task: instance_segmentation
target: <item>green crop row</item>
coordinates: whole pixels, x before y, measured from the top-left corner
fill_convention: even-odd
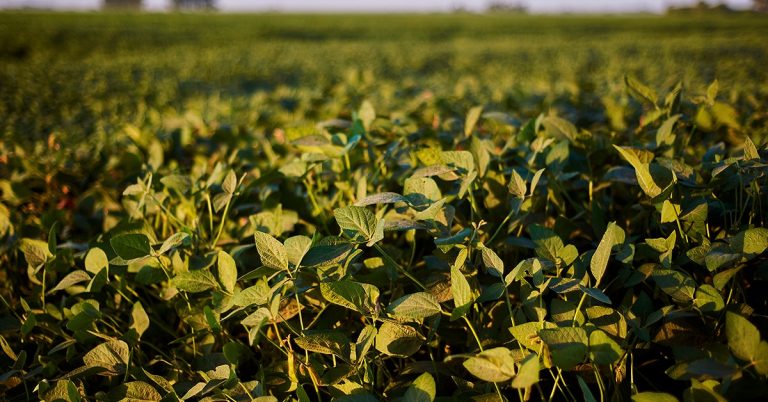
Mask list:
[[[768,397],[768,253],[768,139],[764,61],[766,46],[758,18],[721,18],[697,21],[638,17],[620,19],[465,16],[330,16],[84,15],[2,14],[2,37],[0,183],[0,392],[5,400],[209,400],[303,401],[563,400],[574,401],[759,400]]]

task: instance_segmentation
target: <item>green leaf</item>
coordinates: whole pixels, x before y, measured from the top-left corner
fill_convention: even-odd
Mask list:
[[[739,121],[738,111],[732,106],[728,104],[720,102],[716,102],[711,108],[711,112],[715,119],[718,123],[734,129],[740,129],[741,125]]]
[[[232,293],[234,291],[238,275],[235,260],[227,253],[220,249],[217,254],[217,270],[219,281],[222,285],[223,289],[228,293]]]
[[[745,136],[744,145],[744,159],[747,160],[760,159],[760,155],[756,146],[749,136]]]
[[[278,171],[287,177],[300,177],[304,175],[307,171],[308,166],[306,162],[298,161],[294,161],[281,165],[278,169]]]
[[[363,207],[371,205],[386,204],[390,204],[400,202],[405,202],[408,200],[403,196],[393,192],[383,192],[368,196],[355,202],[354,206]]]
[[[521,361],[519,371],[511,383],[512,387],[518,389],[523,389],[531,387],[539,381],[539,373],[540,369],[539,362],[539,356],[532,352]]]
[[[361,105],[359,110],[358,115],[364,127],[366,132],[370,131],[371,124],[372,124],[376,117],[375,109],[369,100],[365,100]]]
[[[94,274],[98,274],[102,269],[108,269],[109,265],[109,261],[107,255],[102,249],[98,248],[91,248],[86,255],[85,260],[85,267],[86,271]]]
[[[160,179],[161,183],[166,187],[177,191],[181,194],[185,194],[189,191],[193,184],[193,179],[187,175],[171,174],[164,177]]]
[[[254,328],[257,330],[263,326],[267,322],[271,319],[272,315],[266,307],[259,307],[256,311],[250,314],[240,321],[241,325]],[[248,306],[251,304],[242,304],[238,306]]]
[[[64,379],[56,381],[54,386],[46,390],[42,388],[37,388],[40,392],[40,400],[47,402],[59,402],[63,401],[68,402],[78,402],[82,400],[76,387],[72,381]]]
[[[711,285],[703,284],[696,291],[694,297],[694,305],[702,312],[708,313],[721,311],[725,306],[724,301],[719,291]]]
[[[88,352],[83,357],[83,361],[85,366],[90,368],[97,367],[107,370],[106,375],[116,375],[125,371],[129,356],[129,347],[123,340],[111,340],[97,346]]]
[[[637,99],[645,102],[656,107],[657,103],[658,96],[654,90],[637,80],[628,76],[625,76],[625,83],[628,90],[631,95]]]
[[[763,253],[768,247],[768,228],[764,228],[754,228],[743,231],[734,236],[731,242],[731,248],[736,252],[742,253],[745,257],[750,259]]]
[[[597,401],[588,386],[584,380],[581,376],[577,376],[577,380],[578,382],[584,398],[583,400],[586,402],[597,402]]]
[[[602,330],[596,329],[589,334],[589,346],[590,358],[595,364],[604,365],[614,364],[623,354],[621,347]]]
[[[468,228],[464,228],[455,234],[451,236],[443,238],[436,238],[434,241],[437,246],[447,246],[450,250],[450,246],[457,245],[463,243],[472,233],[472,229]]]
[[[714,105],[719,89],[719,83],[717,79],[715,79],[708,87],[706,96],[707,102],[710,106]]]
[[[189,238],[188,234],[183,232],[179,232],[174,234],[164,241],[161,247],[157,253],[161,255],[165,253],[175,247],[182,245],[187,238]]]
[[[297,268],[300,263],[309,250],[312,244],[312,240],[308,236],[298,235],[289,238],[285,240],[285,246],[288,262]]]
[[[21,240],[20,244],[20,248],[28,264],[33,267],[39,266],[45,263],[50,258],[54,256],[49,250],[47,242],[26,238]]]
[[[666,186],[662,188],[659,183],[668,185],[670,183],[664,183],[658,173],[656,175],[659,179],[657,180],[652,172],[652,166],[649,161],[654,157],[649,152],[627,147],[622,147],[614,145],[614,147],[621,155],[635,170],[637,181],[641,188],[648,196],[653,198],[658,196],[665,190]],[[665,169],[657,165],[653,170],[658,171]]]
[[[673,133],[673,129],[675,124],[679,119],[683,115],[677,114],[667,119],[659,128],[656,133],[656,137],[655,141],[657,146],[666,145],[673,145],[675,137]]]
[[[589,288],[579,285],[579,289],[591,297],[603,303],[608,304],[612,304],[610,299],[604,292],[599,289],[595,288]]]
[[[341,229],[350,233],[350,235],[359,234],[367,241],[373,237],[376,230],[377,223],[375,215],[367,209],[363,207],[351,206],[345,207],[334,209],[334,215],[338,224]]]
[[[652,276],[658,287],[667,294],[676,300],[681,301],[689,301],[693,299],[695,294],[696,282],[694,279],[687,274],[679,271],[666,269],[657,269],[653,271]]]
[[[379,328],[376,336],[375,345],[376,349],[382,353],[392,356],[407,357],[415,353],[421,348],[424,338],[421,334],[410,326],[389,321],[385,321]]]
[[[464,174],[468,177],[472,172],[476,173],[475,168],[475,162],[474,157],[470,151],[444,151],[440,152],[440,157],[444,164],[458,168],[460,173]]]
[[[256,247],[262,263],[263,265],[274,269],[288,271],[288,259],[286,250],[284,245],[267,233],[256,231],[254,235]]]
[[[543,168],[536,171],[531,181],[530,190],[530,196],[533,196],[535,191],[542,176],[546,169],[544,168]]]
[[[226,193],[231,195],[235,192],[237,184],[237,178],[235,172],[231,169],[227,174],[222,184],[222,190]]]
[[[171,284],[180,290],[192,293],[198,293],[217,287],[216,279],[213,276],[208,270],[196,270],[194,271],[189,271],[183,272],[177,275],[171,280]]]
[[[490,163],[491,157],[487,147],[484,141],[474,135],[471,140],[470,147],[470,151],[475,159],[475,164],[479,173],[480,177],[484,177]]]
[[[590,270],[595,279],[595,287],[598,286],[604,274],[607,267],[612,248],[625,242],[625,233],[623,229],[617,226],[615,222],[609,223],[603,236],[594,253],[590,262]]]
[[[463,365],[474,376],[484,381],[491,382],[504,382],[509,380],[515,376],[515,362],[513,353],[508,349],[504,347],[495,348],[486,350],[464,361]]]
[[[661,223],[665,223],[674,222],[678,219],[681,213],[681,209],[678,204],[674,204],[668,200],[664,200],[663,202],[661,214]]]
[[[482,113],[483,106],[476,106],[471,108],[468,113],[465,121],[465,125],[464,130],[465,136],[469,137],[473,132],[478,121]]]
[[[213,198],[213,203],[214,211],[217,213],[224,209],[231,200],[233,196],[232,194],[225,192],[216,194]]]
[[[137,334],[140,336],[147,330],[150,324],[150,320],[147,314],[142,305],[138,300],[133,304],[131,316],[132,318],[131,328],[136,330]]]
[[[560,327],[562,328],[544,329],[538,331],[538,335],[548,347],[551,354],[553,363],[558,367],[564,370],[569,370],[584,361],[588,350],[588,338],[584,329],[579,327]]]
[[[768,375],[768,342],[764,341],[761,341],[754,356],[753,360],[756,371],[760,374],[764,376]]]
[[[108,393],[110,400],[129,402],[150,402],[159,401],[163,398],[154,387],[147,383],[140,381],[135,381],[122,384]]]
[[[381,402],[378,398],[372,394],[366,391],[362,390],[356,390],[354,394],[344,395],[333,399],[333,402]],[[261,402],[260,400],[255,402]]]
[[[729,347],[736,358],[746,361],[751,361],[755,359],[760,345],[760,334],[757,328],[746,318],[734,312],[726,312],[726,336]]]
[[[83,282],[90,281],[91,278],[87,272],[82,270],[76,270],[68,274],[53,288],[46,294],[51,294],[57,291],[67,289],[76,284]]]
[[[705,381],[706,384],[701,382],[694,378],[691,378],[691,387],[687,389],[683,392],[683,401],[697,401],[720,402],[728,402],[728,399],[721,395],[713,389],[715,385],[720,385],[719,383],[713,380]],[[720,379],[724,377],[716,377]],[[717,364],[723,364],[718,362]]]
[[[438,301],[432,294],[425,292],[419,292],[403,296],[389,304],[388,310],[395,318],[402,319],[410,319],[419,320],[439,314],[441,311],[441,307]]]
[[[323,298],[329,302],[367,315],[373,312],[380,293],[376,286],[365,283],[361,283],[348,280],[339,280],[341,281],[326,282],[320,283],[320,290]]]
[[[407,389],[402,400],[404,402],[433,402],[436,395],[436,384],[434,379],[431,374],[425,372],[415,379],[411,385]]]
[[[442,193],[434,180],[429,177],[413,177],[405,180],[403,190],[403,194],[411,205],[422,206],[431,204],[443,198]]]
[[[117,255],[127,261],[145,257],[151,254],[151,247],[148,239],[146,235],[137,233],[129,233],[115,236],[110,239],[110,244]]]
[[[307,267],[324,266],[332,265],[340,262],[347,256],[354,247],[351,243],[344,242],[337,238],[338,241],[330,242],[326,244],[318,244],[311,247],[302,260],[302,264]]]
[[[454,264],[451,268],[451,289],[455,307],[452,313],[451,320],[454,320],[464,316],[471,306],[474,300],[473,294],[469,283],[464,275],[460,270],[458,266],[460,264]],[[462,250],[462,252],[466,252],[466,250]]]
[[[678,399],[670,394],[658,392],[644,392],[632,395],[632,401],[635,402],[678,402]]]
[[[554,324],[550,322],[526,322],[528,323],[519,324],[508,329],[517,342],[524,347],[531,350],[538,351],[539,349],[539,342],[538,331],[544,328],[555,328]]]
[[[355,346],[356,361],[360,362],[364,361],[365,357],[375,341],[377,330],[375,326],[371,325],[366,325],[360,332],[357,340]]]
[[[516,197],[521,199],[526,196],[527,190],[525,179],[520,176],[517,171],[513,169],[511,175],[510,182],[508,186],[509,192]]]
[[[499,256],[492,250],[488,248],[482,248],[481,253],[482,259],[484,264],[490,273],[495,276],[500,278],[503,277],[504,271],[504,266],[503,262]]]
[[[260,280],[254,285],[242,290],[234,295],[233,300],[233,305],[240,307],[246,307],[254,305],[266,305],[269,301],[271,294],[271,289],[265,280]]]
[[[343,332],[334,330],[320,330],[309,332],[301,337],[295,338],[296,344],[303,349],[312,352],[324,354],[330,354],[335,355],[344,359],[348,359],[350,351],[350,341]]]
[[[366,242],[366,246],[370,247],[384,238],[384,229],[386,222],[384,219],[377,221],[373,236]]]
[[[213,333],[217,333],[221,332],[221,325],[219,319],[219,315],[212,310],[210,306],[206,305],[203,309],[203,311],[206,322]]]
[[[564,246],[562,239],[552,229],[539,225],[534,224],[528,227],[528,231],[535,246],[536,255],[542,258],[552,261],[557,261],[557,257],[560,251]]]
[[[576,139],[578,131],[575,125],[569,121],[556,116],[547,116],[542,120],[542,124],[550,135],[557,138],[563,138],[572,141]]]

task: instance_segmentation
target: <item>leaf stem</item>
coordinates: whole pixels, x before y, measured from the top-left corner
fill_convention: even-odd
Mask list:
[[[492,241],[495,239],[502,229],[511,218],[514,215],[518,214],[524,199],[520,199],[520,202],[518,203],[516,208],[510,210],[510,211],[502,221],[488,241],[487,244],[492,244]]]
[[[409,272],[405,269],[398,263],[382,248],[378,244],[374,244],[374,248],[389,262],[394,265],[397,269],[418,286],[423,290],[426,290],[427,288],[423,283],[416,278]]]

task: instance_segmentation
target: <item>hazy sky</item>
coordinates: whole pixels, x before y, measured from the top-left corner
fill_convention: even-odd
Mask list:
[[[268,10],[291,11],[446,11],[459,5],[472,10],[483,10],[490,0],[217,0],[220,9],[226,11],[249,11]],[[671,4],[692,4],[695,0],[519,0],[518,2],[527,6],[531,12],[610,12],[635,11],[661,11]],[[103,0],[0,0],[0,7],[38,6],[64,8],[97,8]],[[171,0],[144,0],[145,6],[150,9],[165,9]],[[724,0],[731,6],[740,8],[749,7],[751,0]]]

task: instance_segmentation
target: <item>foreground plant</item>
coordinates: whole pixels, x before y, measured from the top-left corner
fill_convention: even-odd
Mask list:
[[[3,294],[2,358],[7,365],[1,384],[9,398],[55,400],[382,400],[429,401],[454,397],[481,400],[635,400],[757,398],[767,395],[768,339],[762,334],[767,298],[759,288],[768,270],[766,137],[741,124],[736,109],[720,100],[716,81],[702,96],[687,100],[678,84],[661,100],[653,90],[630,78],[625,84],[635,100],[625,110],[641,123],[619,135],[598,127],[593,133],[551,113],[519,125],[507,115],[472,108],[464,120],[421,119],[415,112],[404,122],[384,118],[366,101],[348,122],[339,120],[232,143],[206,154],[130,131],[146,162],[112,200],[107,182],[96,184],[107,194],[80,200],[82,210],[101,210],[104,214],[85,223],[77,212],[42,219],[0,208],[0,231],[8,251],[1,259],[14,291]],[[104,228],[88,239],[69,238],[84,225]],[[724,134],[738,139],[737,145],[718,142]],[[172,152],[190,152],[187,160]]]

